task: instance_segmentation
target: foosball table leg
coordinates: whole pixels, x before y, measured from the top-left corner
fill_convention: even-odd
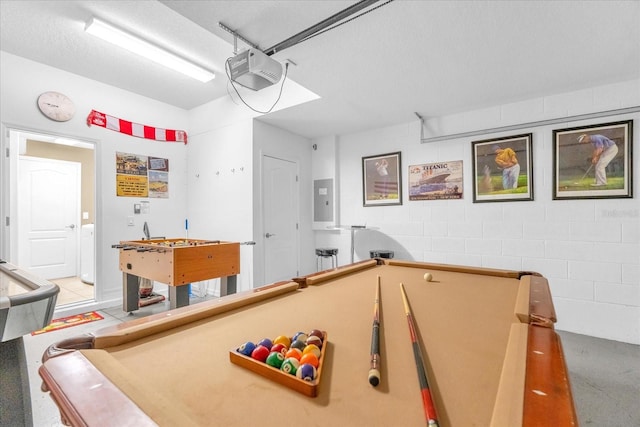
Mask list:
[[[237,275],[231,275],[233,276],[220,277],[220,297],[224,296],[237,293]]]
[[[138,276],[126,273],[123,273],[123,311],[130,313],[139,309],[139,280]]]
[[[169,293],[170,309],[173,309],[190,305],[189,304],[189,286],[187,283],[186,285],[176,286],[169,286]]]

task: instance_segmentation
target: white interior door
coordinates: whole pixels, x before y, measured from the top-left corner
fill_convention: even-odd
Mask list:
[[[263,156],[263,178],[264,230],[265,284],[283,280],[289,280],[298,275],[298,255],[299,251],[298,232],[298,196],[297,163],[268,156]]]
[[[23,156],[20,156],[18,170],[18,265],[45,279],[78,276],[78,241],[80,229],[80,163]]]

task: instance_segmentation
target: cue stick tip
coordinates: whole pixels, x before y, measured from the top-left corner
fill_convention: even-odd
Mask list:
[[[368,379],[370,384],[375,387],[379,384],[380,380],[380,371],[376,369],[372,369],[369,371],[369,375]]]

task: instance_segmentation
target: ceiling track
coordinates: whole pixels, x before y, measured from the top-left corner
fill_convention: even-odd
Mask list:
[[[489,134],[519,130],[527,128],[538,127],[575,121],[579,121],[611,116],[631,113],[640,112],[640,106],[634,106],[632,107],[610,110],[600,112],[577,115],[524,123],[513,125],[485,129],[474,131],[438,136],[437,137],[421,138],[421,143],[429,143],[461,138],[471,137]],[[421,122],[421,130],[422,132],[424,122],[420,116]]]
[[[238,54],[237,41],[239,39],[243,42],[249,46],[254,48],[260,50],[257,44],[254,43],[248,40],[235,31],[231,29],[221,22],[218,22],[219,27],[225,31],[233,35],[234,37],[234,54]]]
[[[285,49],[293,46],[303,41],[311,36],[360,11],[378,2],[380,0],[363,0],[355,4],[314,25],[279,43],[263,51],[266,54],[270,56]]]

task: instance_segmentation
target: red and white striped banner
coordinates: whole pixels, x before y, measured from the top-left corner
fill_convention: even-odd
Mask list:
[[[182,142],[187,145],[187,132],[180,130],[174,130],[157,128],[127,121],[92,110],[87,118],[87,126],[95,125],[136,137],[160,141],[175,142]]]

